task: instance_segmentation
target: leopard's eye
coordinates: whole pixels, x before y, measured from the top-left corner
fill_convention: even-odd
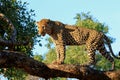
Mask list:
[[[49,20],[47,23],[48,24],[50,24]]]
[[[45,29],[45,26],[43,24],[42,29]]]

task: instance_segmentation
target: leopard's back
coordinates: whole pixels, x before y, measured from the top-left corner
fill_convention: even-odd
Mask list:
[[[66,25],[64,29],[63,34],[62,34],[65,39],[64,40],[67,46],[68,45],[80,45],[85,44],[89,36],[89,34],[90,30],[85,28],[78,27],[69,25]]]

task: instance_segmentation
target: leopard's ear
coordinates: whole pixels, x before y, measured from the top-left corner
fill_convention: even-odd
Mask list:
[[[49,18],[47,21],[47,24],[50,24],[51,20]]]
[[[54,26],[55,22],[49,19],[48,20],[47,24],[51,26],[51,27]]]
[[[36,25],[40,24],[39,23],[39,21],[35,22]]]

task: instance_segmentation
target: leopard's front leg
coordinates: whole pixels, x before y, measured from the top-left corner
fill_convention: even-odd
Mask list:
[[[64,63],[65,55],[65,45],[61,45],[60,44],[56,45],[56,50],[57,56],[57,60],[52,62],[54,64],[63,64]]]
[[[83,66],[94,66],[96,64],[95,55],[96,48],[95,47],[93,42],[91,45],[91,42],[87,42],[86,46],[88,54],[89,60],[87,63],[83,64]]]
[[[59,34],[56,34],[56,36],[54,36],[53,40],[55,44],[56,51],[57,55],[57,60],[52,62],[55,64],[63,64],[64,62],[65,56],[65,52],[66,48],[65,47],[66,41],[65,43],[66,39],[65,41],[66,38],[65,37],[64,30],[62,29],[60,29]]]

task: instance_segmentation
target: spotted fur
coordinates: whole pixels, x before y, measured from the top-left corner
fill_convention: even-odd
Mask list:
[[[93,63],[93,66],[96,62],[95,61],[95,51],[98,50],[102,55],[103,56],[112,63],[112,69],[114,69],[114,61],[113,57],[108,53],[112,53],[112,54],[115,58],[119,58],[117,57],[113,54],[112,48],[111,50],[110,40],[101,32],[99,32],[95,30],[79,27],[71,25],[67,25],[62,23],[58,21],[54,21],[47,19],[42,19],[41,21],[37,22],[38,27],[39,31],[39,35],[40,33],[43,37],[45,34],[49,34],[51,37],[54,43],[55,43],[57,55],[57,61],[54,63],[62,64],[64,61],[65,57],[65,53],[66,49],[65,46],[68,45],[81,45],[85,44],[86,46],[86,50],[87,48],[88,55],[90,59],[88,65],[92,65]],[[110,50],[110,52],[107,51],[104,44],[105,42],[107,43]]]

